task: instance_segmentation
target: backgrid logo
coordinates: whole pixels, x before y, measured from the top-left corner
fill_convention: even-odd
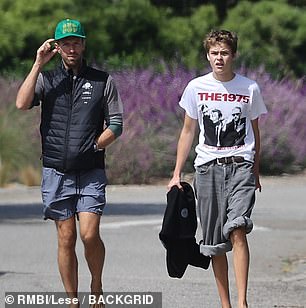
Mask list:
[[[47,293],[31,292],[27,293],[23,292],[5,292],[5,308],[34,307],[67,307],[67,305],[80,303],[80,307],[88,307],[88,305],[99,304],[106,304],[108,308],[114,307],[135,307],[140,308],[145,307],[158,308],[162,308],[162,292],[106,292],[100,295],[95,295],[88,293],[79,293],[77,298],[69,298],[66,293],[59,293],[45,292]]]

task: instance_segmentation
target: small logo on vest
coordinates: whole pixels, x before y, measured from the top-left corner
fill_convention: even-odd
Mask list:
[[[187,218],[188,216],[188,209],[187,208],[183,208],[181,211],[181,215],[183,218]]]
[[[81,87],[84,88],[86,90],[92,89],[92,87],[91,83],[87,82]]]
[[[88,100],[91,100],[92,94],[91,90],[93,87],[90,82],[86,82],[82,87],[85,91],[83,91],[82,96],[82,100],[84,100],[83,104],[88,104]]]

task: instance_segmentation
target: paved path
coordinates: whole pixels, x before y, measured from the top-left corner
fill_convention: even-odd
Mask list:
[[[104,277],[104,287],[106,291],[122,292],[161,291],[163,298],[163,308],[185,307],[198,308],[215,308],[220,307],[211,268],[207,271],[189,266],[182,279],[173,279],[168,277],[165,265],[165,251],[158,238],[166,202],[165,196],[166,190],[164,186],[109,186],[107,191],[109,204],[102,219],[101,232],[107,248],[107,253]],[[306,306],[306,177],[284,177],[282,178],[266,178],[262,179],[263,189],[262,193],[257,193],[257,201],[253,216],[255,227],[253,232],[248,236],[251,250],[251,266],[249,284],[249,303],[252,308],[294,307],[299,308]],[[39,188],[27,188],[20,186],[15,186],[0,190],[0,307],[4,307],[4,292],[26,292],[63,291],[57,270],[56,257],[56,241],[54,223],[41,220],[41,204]],[[88,292],[89,274],[84,262],[82,245],[78,242],[77,246],[79,258],[80,290]],[[236,298],[232,269],[230,273],[232,298],[234,303]]]

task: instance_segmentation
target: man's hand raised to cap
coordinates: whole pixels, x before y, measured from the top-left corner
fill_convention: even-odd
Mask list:
[[[52,48],[52,43],[56,40],[52,39],[48,39],[41,45],[37,51],[36,59],[35,63],[41,67],[42,67],[47,63],[48,63],[53,56],[57,53],[57,49],[56,48]]]

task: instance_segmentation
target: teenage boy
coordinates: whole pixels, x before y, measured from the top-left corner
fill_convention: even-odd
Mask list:
[[[258,120],[259,116],[267,111],[258,86],[256,82],[238,74],[233,71],[233,64],[237,50],[237,34],[224,30],[213,30],[204,38],[204,46],[212,71],[205,75],[191,80],[185,89],[179,104],[185,111],[185,119],[178,143],[176,163],[173,176],[168,185],[169,190],[174,184],[181,188],[181,173],[191,148],[197,125],[200,129],[198,146],[196,146],[195,173],[194,187],[196,192],[198,208],[203,236],[200,248],[202,254],[212,257],[212,264],[215,278],[221,302],[223,308],[231,307],[228,276],[228,263],[226,253],[233,249],[233,261],[238,297],[238,308],[247,308],[247,288],[249,264],[249,250],[246,235],[253,229],[253,224],[250,218],[255,200],[255,189],[261,190],[259,178],[259,164],[260,138]],[[243,128],[243,140],[237,139],[234,125],[228,125],[234,120],[232,111],[235,107],[241,111],[240,118],[246,124]],[[212,126],[211,121],[212,115],[217,109],[222,116],[222,120],[215,129],[205,129]]]

